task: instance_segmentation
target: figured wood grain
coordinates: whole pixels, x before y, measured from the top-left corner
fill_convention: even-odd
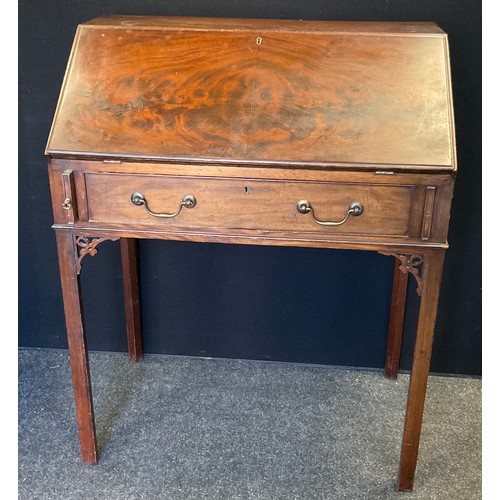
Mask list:
[[[103,25],[84,25],[80,27],[47,148],[49,155],[112,156],[131,158],[183,159],[281,163],[300,162],[302,166],[334,163],[419,165],[454,168],[452,132],[453,128],[447,72],[447,42],[444,33],[428,36],[399,34],[400,27],[373,35],[373,26],[367,27],[368,37],[358,23],[355,35],[335,32],[337,27],[300,36],[289,27],[284,31],[269,29],[269,23],[263,23],[261,29],[238,31],[154,29],[156,22],[145,30],[143,18],[140,27],[132,24],[125,29]]]

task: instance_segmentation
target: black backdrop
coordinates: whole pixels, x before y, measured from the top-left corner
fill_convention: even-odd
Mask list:
[[[70,49],[77,24],[105,14],[176,15],[334,20],[435,21],[449,34],[459,169],[449,235],[450,247],[446,261],[431,370],[444,373],[481,374],[481,127],[481,4],[479,0],[312,0],[304,1],[255,0],[247,1],[162,0],[19,0],[19,340],[20,346],[66,348],[62,305],[45,160],[43,153]],[[262,359],[378,368],[383,367],[393,259],[375,253],[293,248],[282,248],[153,241],[139,241],[145,352],[203,356]],[[82,276],[88,343],[90,350],[126,351],[126,343],[118,242],[105,242],[95,258],[86,257]],[[411,278],[401,366],[408,370],[418,305]]]

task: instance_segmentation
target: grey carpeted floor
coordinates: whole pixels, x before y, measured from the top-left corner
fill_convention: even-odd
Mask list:
[[[414,493],[399,493],[395,490],[408,377],[403,374],[397,382],[385,379],[381,373],[279,363],[149,356],[140,364],[129,363],[126,355],[98,353],[90,355],[100,460],[97,466],[84,466],[80,462],[67,351],[23,350],[19,351],[19,499],[97,499],[101,500],[142,499],[349,499],[421,499],[472,500],[481,498],[481,380],[466,378],[430,377]]]

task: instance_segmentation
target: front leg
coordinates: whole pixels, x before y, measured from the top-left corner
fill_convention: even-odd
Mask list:
[[[412,369],[410,378],[400,463],[398,488],[402,491],[411,491],[413,487],[419,444],[426,390],[430,364],[435,323],[438,306],[439,292],[445,254],[445,250],[427,250],[423,260],[423,271],[421,287],[421,297],[416,338],[415,342]]]
[[[83,462],[93,464],[97,463],[97,448],[89,365],[85,334],[82,313],[81,291],[79,276],[79,265],[74,235],[68,231],[56,231],[56,237],[66,325],[76,411],[79,436],[82,458]]]

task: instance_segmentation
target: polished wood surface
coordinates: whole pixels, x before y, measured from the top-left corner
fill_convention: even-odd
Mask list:
[[[97,448],[89,365],[82,310],[81,288],[78,274],[76,270],[76,259],[74,239],[72,233],[57,231],[56,237],[65,316],[75,401],[76,413],[82,459],[84,463],[97,463]]]
[[[418,453],[428,375],[432,350],[433,337],[438,305],[440,287],[445,255],[443,251],[434,250],[427,253],[423,266],[423,286],[413,358],[408,395],[405,423],[403,435],[398,486],[401,491],[411,491],[413,487]]]
[[[89,221],[100,223],[127,223],[130,227],[146,225],[162,228],[206,228],[215,231],[225,228],[240,229],[260,229],[266,231],[290,231],[352,235],[386,235],[408,237],[411,203],[414,193],[414,186],[401,185],[397,186],[358,184],[303,183],[299,182],[262,181],[250,179],[218,179],[182,177],[103,174],[86,175]],[[303,199],[310,201],[320,219],[341,220],[352,202],[359,201],[364,205],[364,212],[361,216],[349,218],[343,225],[336,227],[326,227],[315,223],[310,215],[299,213],[296,208],[297,202]],[[131,204],[131,195],[136,191],[144,194],[152,211],[174,213],[185,194],[194,195],[197,201],[194,208],[181,210],[178,216],[170,219],[157,218],[147,213],[145,208]]]
[[[79,275],[83,258],[95,255],[106,240],[120,240],[129,356],[134,362],[142,357],[137,238],[378,251],[395,259],[385,374],[395,379],[399,364],[406,292],[409,276],[421,298],[399,473],[399,490],[411,490],[414,480],[431,350],[456,172],[452,103],[446,35],[433,23],[353,23],[110,16],[79,26],[46,150],[78,422],[83,460],[94,464],[97,459],[89,370],[81,307]],[[338,226],[323,226],[314,221],[311,213],[298,213],[297,201],[307,199],[319,221],[344,221]],[[363,203],[364,213],[342,220],[351,202]],[[131,195],[139,191],[147,198],[148,208],[132,204]],[[196,197],[195,207],[179,206],[182,197],[189,194]]]
[[[246,29],[160,29],[154,22],[145,29],[121,18],[80,26],[47,148],[51,155],[70,155],[173,160],[177,159],[205,161],[288,164],[331,166],[365,164],[395,165],[402,169],[414,166],[451,170],[455,168],[451,105],[446,35],[426,28],[416,34],[396,26],[393,31],[380,30],[375,36],[373,22],[364,30],[362,23],[351,25],[320,23],[317,33],[312,25],[305,36],[301,27],[288,24],[280,31],[280,21],[251,24]]]
[[[70,168],[75,172],[75,179],[83,178],[76,202],[81,216],[74,226],[86,230],[98,227],[110,232],[122,229],[125,221],[128,234],[140,237],[145,233],[188,241],[218,241],[232,243],[235,239],[243,243],[246,237],[250,244],[273,244],[273,240],[288,245],[333,247],[337,244],[355,244],[359,249],[372,248],[378,244],[398,247],[402,245],[446,247],[450,208],[455,174],[419,174],[394,172],[391,176],[374,172],[361,172],[259,168],[248,168],[236,166],[190,165],[127,162],[116,163],[55,159],[49,162],[55,200],[63,195],[61,173]],[[317,199],[326,216],[342,214],[351,201],[360,201],[366,205],[365,213],[359,217],[350,219],[344,226],[325,228],[314,223],[309,215],[297,214],[295,204],[309,194],[322,195]],[[185,194],[202,195],[202,203],[170,220],[162,220],[149,216],[142,207],[133,206],[130,195],[142,188],[155,209],[171,211]],[[435,186],[437,195],[431,211],[425,212],[426,190],[429,185]],[[55,221],[58,227],[66,226],[66,214],[60,203],[54,202]],[[428,238],[422,240],[422,226],[428,213],[432,214]],[[204,196],[209,198],[208,204],[203,202]],[[192,188],[201,190],[188,193]]]
[[[419,34],[426,36],[435,34],[442,35],[446,34],[433,22],[361,22],[290,20],[233,18],[187,17],[178,16],[174,17],[155,16],[112,15],[99,17],[81,24],[85,26],[120,28],[136,28],[144,30],[157,29],[165,30],[194,32],[201,31],[229,32],[256,31],[291,32],[304,34],[315,33],[339,33],[372,34],[386,33],[412,36]]]
[[[408,274],[400,270],[401,263],[399,259],[395,258],[390,313],[385,369],[385,373],[388,378],[396,379],[398,374],[400,361],[401,350],[405,310],[408,282]]]

